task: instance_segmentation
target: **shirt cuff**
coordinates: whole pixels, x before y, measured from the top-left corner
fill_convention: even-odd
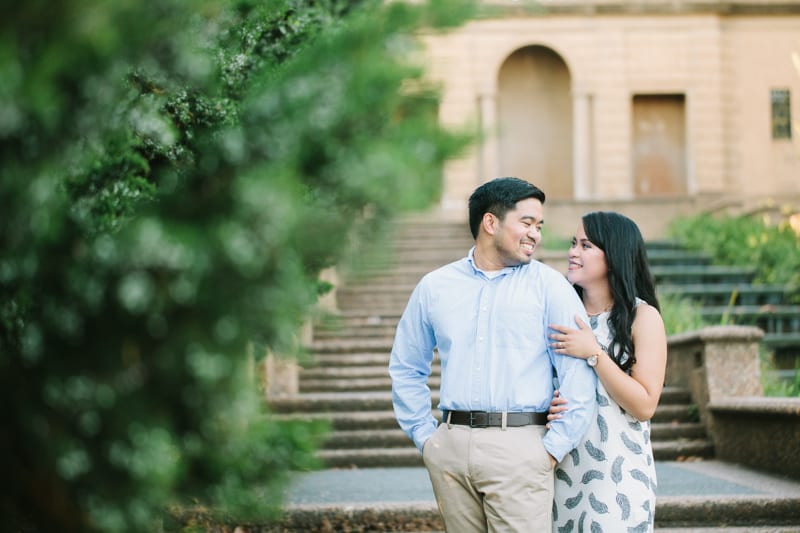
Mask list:
[[[559,464],[563,459],[575,446],[572,442],[564,438],[554,431],[549,429],[543,437],[543,444],[547,452],[554,457]]]
[[[413,441],[420,453],[422,453],[425,442],[431,437],[436,430],[438,424],[434,421],[433,423],[421,425],[414,430],[413,437]]]

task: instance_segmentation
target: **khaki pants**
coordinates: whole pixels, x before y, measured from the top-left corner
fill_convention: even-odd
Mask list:
[[[484,532],[514,532],[527,533],[548,532],[552,531],[552,507],[554,482],[550,459],[542,443],[545,427],[536,425],[511,428],[472,428],[442,423],[424,446],[423,456],[433,487],[438,506],[447,531],[453,533]]]

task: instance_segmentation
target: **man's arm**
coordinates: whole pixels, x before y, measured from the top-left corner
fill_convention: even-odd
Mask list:
[[[427,318],[423,284],[416,287],[402,316],[397,328],[389,364],[389,371],[392,381],[392,397],[395,416],[401,428],[410,437],[421,453],[425,442],[434,432],[437,426],[437,421],[432,415],[430,390],[427,384],[431,371],[431,366],[435,344],[435,337]]]
[[[576,447],[587,430],[594,417],[596,409],[596,391],[597,379],[595,373],[584,360],[554,353],[548,342],[548,350],[558,378],[560,395],[569,400],[569,408],[559,419],[550,421],[550,428],[543,438],[545,448],[559,463],[567,453]],[[588,323],[585,310],[573,287],[563,277],[559,277],[549,286],[553,289],[549,294],[545,329],[550,324],[575,324],[575,316],[579,315]]]

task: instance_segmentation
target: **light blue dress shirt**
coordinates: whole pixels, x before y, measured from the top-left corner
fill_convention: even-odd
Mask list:
[[[427,384],[435,348],[441,360],[441,381],[439,409],[458,411],[474,410],[496,412],[548,411],[553,392],[552,367],[556,368],[562,396],[569,399],[568,409],[561,419],[553,421],[544,438],[544,447],[558,462],[578,444],[594,415],[596,407],[596,375],[583,359],[556,354],[549,347],[548,324],[575,325],[575,316],[580,315],[587,324],[589,319],[578,296],[563,274],[537,261],[487,274],[473,265],[474,246],[466,257],[427,274],[416,286],[398,325],[389,364],[394,410],[400,426],[421,451],[425,442],[434,432],[438,424],[432,413],[430,389]]]

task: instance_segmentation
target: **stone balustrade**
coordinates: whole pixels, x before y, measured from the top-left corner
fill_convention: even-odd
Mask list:
[[[760,374],[759,345],[764,332],[756,327],[737,326],[714,326],[670,337],[666,385],[688,388],[697,407],[700,420],[705,424],[713,442],[717,459],[790,476],[800,480],[800,398],[764,397]]]

